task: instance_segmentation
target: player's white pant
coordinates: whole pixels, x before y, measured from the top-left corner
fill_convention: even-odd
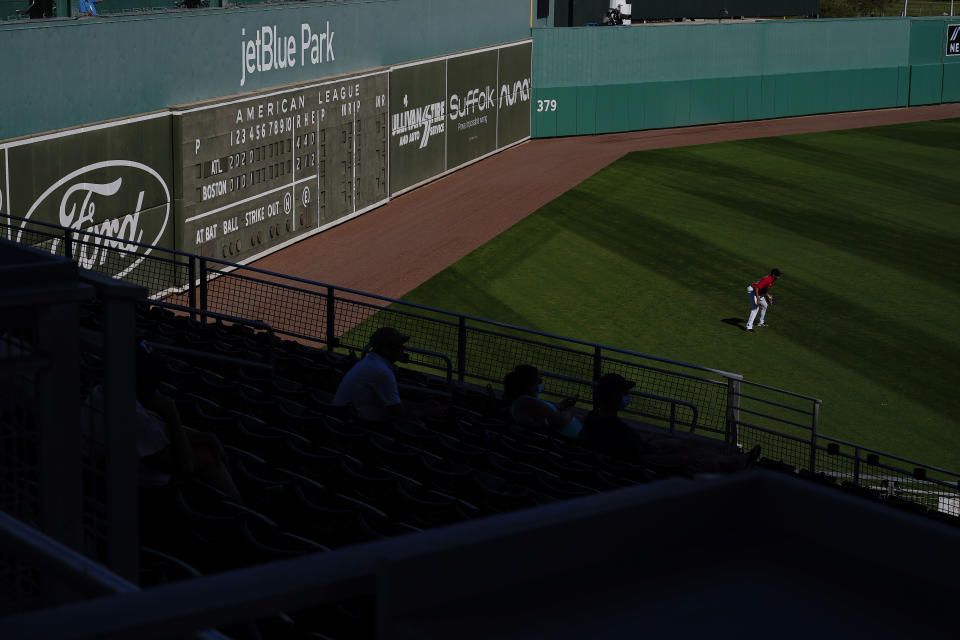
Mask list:
[[[752,286],[748,286],[746,291],[748,296],[751,308],[748,320],[746,325],[746,329],[749,330],[753,328],[758,311],[760,311],[759,324],[763,325],[768,304],[765,298],[761,296],[759,300],[759,306],[758,306],[754,290]]]

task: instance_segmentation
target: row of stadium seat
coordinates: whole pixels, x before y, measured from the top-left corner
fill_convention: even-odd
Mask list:
[[[339,381],[357,358],[306,347],[295,342],[270,340],[267,334],[238,325],[206,324],[155,307],[138,309],[137,336],[155,344],[162,355],[164,346],[188,350],[163,354],[162,390],[174,399],[185,426],[216,435],[225,446],[231,474],[244,499],[243,505],[198,480],[178,482],[167,488],[142,490],[141,542],[145,548],[142,584],[147,585],[338,548],[649,481],[657,476],[640,466],[611,460],[579,445],[521,428],[488,413],[490,394],[464,387],[457,390],[457,403],[444,415],[423,424],[366,425],[330,403]],[[347,638],[369,636],[371,620],[345,614],[342,602],[331,611],[288,614],[258,624],[271,629],[271,636]],[[431,394],[446,383],[409,371],[400,375],[404,395]],[[101,378],[102,363],[95,352],[83,353],[86,392]],[[83,314],[86,327],[102,331],[95,308]],[[257,626],[230,630],[242,637],[256,637],[264,631]]]
[[[156,344],[185,349],[165,356],[162,387],[175,401],[185,426],[214,434],[225,446],[232,476],[244,499],[243,505],[197,480],[143,492],[141,538],[144,549],[144,585],[333,549],[656,480],[661,476],[646,467],[605,457],[584,444],[516,425],[493,411],[495,403],[488,392],[456,385],[453,405],[445,414],[425,421],[375,425],[360,423],[350,412],[330,404],[339,381],[356,360],[355,354],[338,354],[271,337],[244,326],[200,322],[146,304],[138,312],[138,336]],[[368,638],[373,620],[349,613],[342,603],[299,614],[286,614],[259,623],[275,637]],[[420,373],[400,371],[402,395],[430,397],[447,383]],[[102,366],[95,353],[84,353],[85,378],[92,386]],[[263,631],[257,625],[230,630],[242,637],[257,637]],[[797,471],[771,460],[760,460],[763,466],[793,474]],[[90,329],[99,329],[97,314],[92,310],[83,317]],[[820,476],[810,479],[838,486],[830,477]]]

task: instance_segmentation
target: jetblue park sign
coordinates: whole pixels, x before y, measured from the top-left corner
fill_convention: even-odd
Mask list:
[[[331,28],[330,22],[326,20],[323,28],[316,28],[307,22],[301,23],[297,33],[286,33],[278,29],[277,25],[262,25],[250,30],[241,28],[241,61],[240,86],[245,86],[248,76],[260,73],[290,69],[297,67],[308,68],[335,60],[334,47],[335,32]],[[277,84],[282,84],[282,78],[277,78]]]

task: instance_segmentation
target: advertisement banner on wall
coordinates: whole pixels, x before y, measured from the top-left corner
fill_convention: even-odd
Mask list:
[[[531,133],[531,83],[532,43],[526,42],[513,46],[506,46],[499,49],[498,87],[498,120],[497,143],[498,149],[529,137]]]
[[[395,195],[530,136],[530,116],[532,41],[522,41],[390,68],[390,194]]]
[[[71,229],[79,243],[76,258],[81,267],[98,271],[113,277],[126,278],[139,267],[150,250],[137,247],[134,243],[173,248],[171,121],[168,114],[158,114],[11,142],[3,148],[3,212],[27,220],[13,223],[7,233],[13,241],[32,243],[31,221],[59,225]],[[58,241],[40,244],[45,250],[63,253]],[[94,239],[88,234],[98,234],[108,239]]]
[[[946,56],[955,56],[960,55],[960,24],[950,24],[947,28]]]
[[[441,174],[445,169],[446,123],[446,104],[445,95],[446,73],[446,59],[390,69],[390,191],[394,193]]]
[[[454,168],[496,150],[497,112],[497,85],[498,49],[479,53],[449,58],[447,65],[447,93],[448,111],[447,156],[446,169]]]

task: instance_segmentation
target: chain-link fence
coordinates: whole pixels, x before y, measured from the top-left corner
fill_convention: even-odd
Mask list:
[[[546,397],[578,397],[581,407],[591,406],[595,380],[605,373],[617,373],[637,383],[626,416],[660,427],[723,439],[746,450],[760,444],[764,458],[816,475],[819,479],[859,487],[872,494],[915,503],[952,515],[960,515],[960,475],[819,435],[819,399],[743,380],[739,375],[594,344],[231,263],[135,243],[110,246],[110,257],[94,250],[108,239],[12,217],[0,218],[0,234],[82,261],[99,271],[145,286],[156,300],[269,324],[277,335],[331,350],[362,351],[375,329],[388,325],[412,336],[411,346],[445,354],[458,382],[497,386],[517,364],[531,364],[542,371]],[[446,361],[429,364],[429,359],[421,363],[440,372]]]

